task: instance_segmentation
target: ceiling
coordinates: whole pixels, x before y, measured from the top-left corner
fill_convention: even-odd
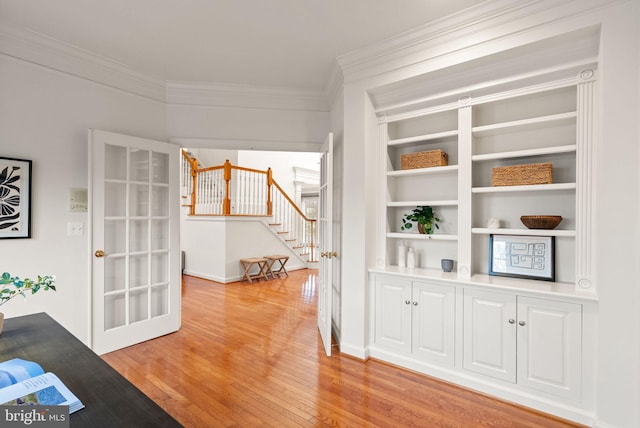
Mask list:
[[[478,0],[79,0],[0,0],[0,25],[38,33],[123,64],[141,73],[174,82],[248,85],[321,91],[325,87],[338,56],[357,50],[482,2]]]

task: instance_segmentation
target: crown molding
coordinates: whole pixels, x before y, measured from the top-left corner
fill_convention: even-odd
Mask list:
[[[276,87],[230,84],[215,84],[169,81],[167,85],[167,103],[172,104],[180,104],[206,106],[268,109],[283,110],[310,111],[328,112],[330,108],[329,101],[324,93],[319,91],[304,90]]]
[[[533,28],[542,23],[556,22],[626,0],[491,0],[429,23],[413,30],[398,35],[372,46],[339,56],[337,60],[344,74],[345,84],[382,75],[391,71],[402,70],[409,72],[411,68],[429,62],[433,68],[446,66],[447,57],[455,56],[464,49],[476,47],[489,41],[500,41],[506,36],[522,30],[524,21],[526,28]],[[415,73],[420,74],[426,72],[418,67]],[[487,56],[488,52],[478,52],[479,56]],[[459,62],[460,58],[449,60]],[[465,60],[471,59],[466,55]]]
[[[496,21],[511,19],[516,15],[520,15],[546,0],[495,0],[484,2],[480,4],[391,37],[377,44],[339,56],[337,60],[344,73],[347,82],[378,74],[379,65],[405,56],[408,51],[423,50],[436,47],[444,42],[459,37],[461,32],[466,32],[481,25],[495,25]],[[423,52],[428,55],[430,50]]]
[[[120,63],[36,32],[0,25],[0,54],[15,58],[121,90],[158,101],[165,102],[165,83],[162,79],[146,75]]]
[[[447,102],[453,102],[462,97],[478,97],[485,93],[508,90],[510,87],[527,86],[570,78],[574,80],[578,70],[587,67],[594,67],[598,59],[600,32],[600,26],[590,26],[581,29],[511,49],[509,51],[466,62],[440,70],[370,90],[369,94],[377,112],[392,114],[411,108],[420,108]],[[425,97],[417,94],[430,94]]]
[[[331,106],[335,102],[336,98],[340,95],[343,87],[344,81],[344,76],[341,68],[338,62],[334,61],[324,88],[324,92]]]

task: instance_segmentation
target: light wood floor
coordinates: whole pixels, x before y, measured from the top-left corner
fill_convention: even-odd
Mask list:
[[[578,426],[451,385],[422,375],[372,360],[366,362],[340,355],[336,348],[333,357],[325,357],[316,327],[316,270],[292,271],[289,279],[264,282],[221,284],[187,276],[183,278],[183,324],[179,332],[105,355],[105,360],[186,427],[565,427]]]

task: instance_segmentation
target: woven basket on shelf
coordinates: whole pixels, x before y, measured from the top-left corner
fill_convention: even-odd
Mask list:
[[[432,151],[427,151],[400,155],[401,168],[402,170],[443,166],[448,166],[448,154],[440,150],[430,150]]]
[[[530,164],[499,167],[492,168],[492,186],[514,186],[521,185],[550,184],[553,182],[552,171],[552,163],[538,163],[536,164]]]

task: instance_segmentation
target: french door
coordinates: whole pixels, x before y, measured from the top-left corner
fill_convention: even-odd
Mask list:
[[[179,203],[178,184],[179,148],[171,144],[97,130],[89,130],[90,171],[91,243],[92,260],[91,267],[92,286],[91,291],[91,346],[96,353],[102,354],[179,330],[181,317],[181,287],[179,239]]]
[[[331,132],[325,140],[322,149],[320,165],[320,182],[318,223],[319,229],[319,246],[321,253],[319,272],[317,322],[327,357],[331,355],[332,333],[332,314],[333,286],[332,259],[337,256],[333,248],[332,230],[333,222],[332,218],[333,184],[333,135]]]

